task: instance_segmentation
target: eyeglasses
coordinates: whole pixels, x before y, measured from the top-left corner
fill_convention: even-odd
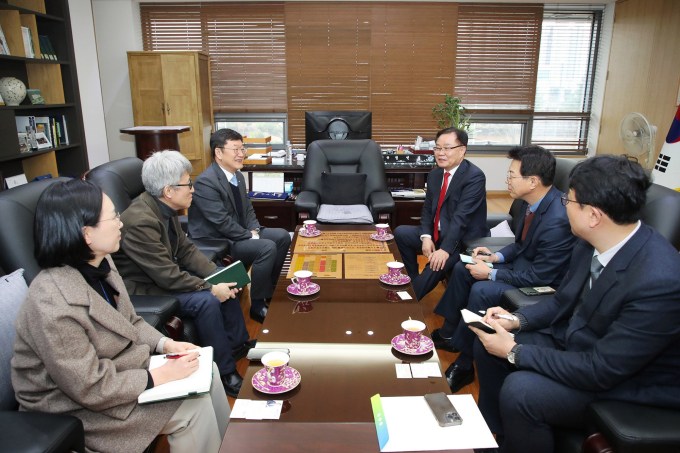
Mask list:
[[[106,221],[115,220],[120,220],[121,214],[117,212],[116,213],[115,217],[107,219],[100,220],[98,223],[98,224]]]
[[[457,148],[462,147],[467,145],[456,145],[458,146],[450,147],[438,147],[440,146],[435,147],[435,152],[442,152],[442,151],[446,152],[450,152]]]
[[[528,176],[520,176],[522,175],[516,176],[512,176],[512,173],[508,172],[507,174],[506,172],[506,181],[509,181],[516,178],[522,178],[524,179],[530,177]]]
[[[247,151],[245,147],[235,148],[217,147],[220,149],[225,150],[229,150],[235,152],[237,155],[241,153],[245,155]]]
[[[579,203],[578,201],[574,200],[568,199],[568,193],[567,195],[566,193],[561,196],[561,201],[563,206],[567,206],[569,202],[578,203]]]
[[[188,183],[186,184],[176,184],[172,186],[179,187],[188,186],[190,190],[192,189],[193,185],[192,179],[190,178]]]

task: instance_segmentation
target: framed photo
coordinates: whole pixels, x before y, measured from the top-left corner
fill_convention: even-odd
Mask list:
[[[28,89],[27,91],[27,95],[32,105],[44,105],[45,101],[39,89]]]
[[[28,138],[26,133],[18,133],[18,136],[20,148],[20,152],[23,153],[29,152],[31,151],[30,147],[29,138]]]
[[[36,134],[36,138],[39,150],[42,149],[51,148],[52,144],[48,138],[45,134],[45,133],[40,132]]]

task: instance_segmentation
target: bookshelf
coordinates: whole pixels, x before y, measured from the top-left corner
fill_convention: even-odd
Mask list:
[[[0,0],[0,21],[11,55],[0,55],[0,77],[14,77],[21,80],[28,89],[39,89],[45,100],[46,105],[31,105],[28,95],[18,106],[0,105],[0,173],[5,178],[25,173],[28,180],[49,173],[53,176],[81,176],[89,167],[86,149],[70,18],[67,0]],[[65,117],[69,142],[61,146],[21,153],[20,149],[15,117],[24,116],[47,117]],[[58,60],[41,59],[38,35],[48,36]],[[33,48],[36,58],[25,57],[21,26],[30,28],[33,36]]]

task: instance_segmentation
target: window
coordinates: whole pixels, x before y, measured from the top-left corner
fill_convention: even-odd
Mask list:
[[[269,136],[271,137],[271,145],[274,150],[285,149],[285,145],[287,138],[287,118],[286,114],[215,114],[215,130],[226,128],[232,129],[250,138],[263,138]]]

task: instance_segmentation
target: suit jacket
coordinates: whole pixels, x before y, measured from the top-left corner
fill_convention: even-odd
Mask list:
[[[252,238],[251,231],[260,227],[251,202],[247,195],[245,180],[241,172],[237,171],[236,176],[247,228],[243,228],[239,223],[234,197],[230,184],[224,172],[214,161],[205,171],[198,176],[194,184],[194,191],[192,204],[189,210],[189,233],[192,238],[212,238],[221,239],[226,238],[233,242]]]
[[[490,232],[486,223],[487,210],[485,186],[486,182],[484,173],[478,167],[466,160],[463,160],[450,181],[440,212],[440,234],[441,244],[439,248],[451,254],[455,253],[460,247],[460,240],[469,239],[489,236]],[[434,241],[435,219],[444,172],[443,168],[436,168],[429,173],[427,184],[428,189],[421,215],[420,235],[427,234],[431,235]]]
[[[515,234],[515,242],[503,248],[500,252],[508,264],[508,268],[499,268],[496,273],[496,281],[501,281],[517,287],[555,285],[559,286],[568,269],[568,265],[576,238],[572,233],[565,206],[561,203],[561,192],[553,186],[545,196],[535,212],[524,241],[520,241],[525,222],[524,216],[520,221]],[[525,200],[521,207],[520,212],[524,214],[529,205]]]
[[[643,404],[680,408],[680,277],[680,256],[670,243],[650,227],[642,224],[639,230],[616,254],[604,269],[586,296],[573,321],[569,323],[589,274],[594,247],[580,239],[575,246],[568,274],[553,298],[518,311],[528,320],[527,330],[539,330],[551,334],[559,346],[567,351],[523,345],[519,357],[520,369],[534,370],[570,387],[598,393],[601,398],[626,401]]]
[[[130,294],[143,295],[168,295],[174,292],[187,292],[208,289],[211,285],[201,278],[209,275],[217,268],[216,264],[210,261],[188,239],[181,228],[177,216],[170,218],[176,232],[176,239],[172,245],[160,210],[154,198],[145,192],[120,215],[123,225],[119,251],[113,254],[113,258]],[[180,270],[180,266],[197,275],[195,276],[186,271]]]
[[[22,410],[74,415],[82,420],[85,430],[85,443],[88,448],[103,452],[142,452],[153,440],[181,404],[181,400],[164,402],[141,406],[137,405],[137,397],[146,389],[149,358],[162,335],[135,313],[120,275],[112,264],[112,270],[106,280],[119,294],[116,309],[89,286],[78,270],[68,266],[43,270],[32,282],[15,322],[16,332],[13,358],[11,364],[12,383]]]

